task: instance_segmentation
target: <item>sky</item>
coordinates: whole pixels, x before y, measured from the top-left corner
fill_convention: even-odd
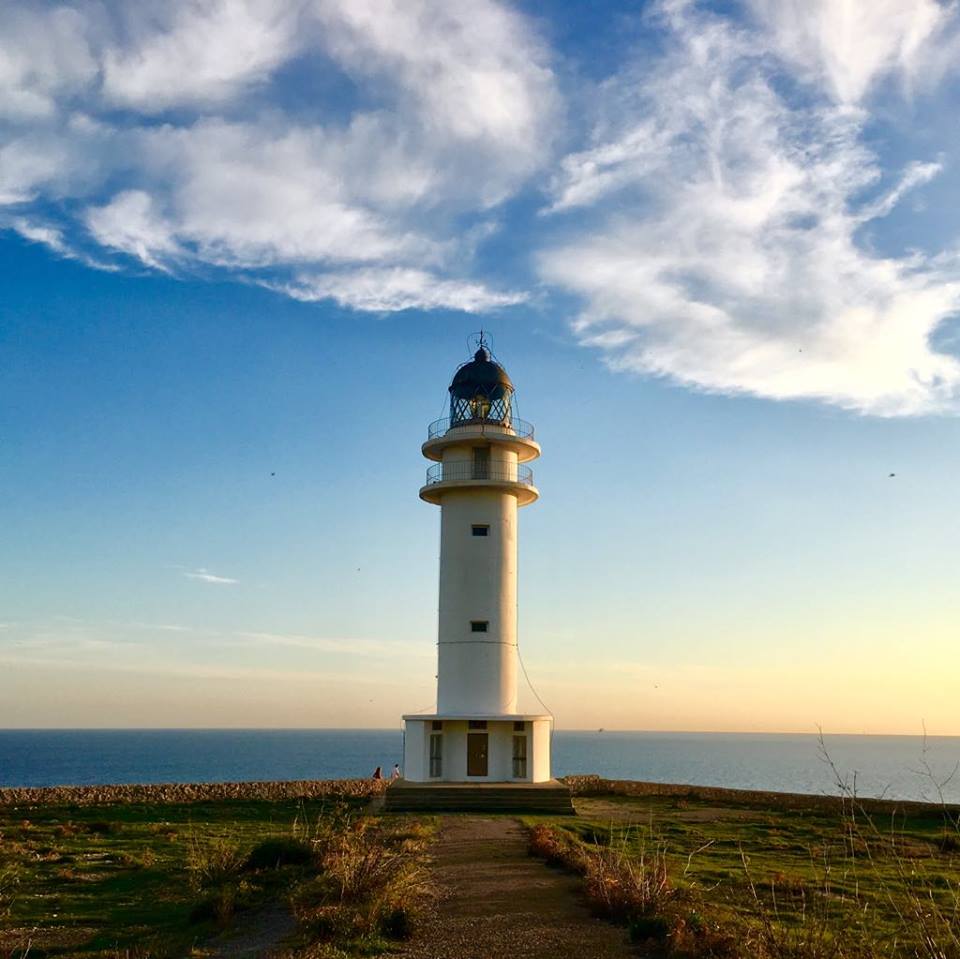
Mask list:
[[[427,423],[444,414],[447,384],[481,327],[516,384],[520,415],[535,424],[544,455],[533,465],[542,500],[521,512],[520,645],[532,688],[520,695],[527,709],[546,703],[561,728],[959,734],[960,225],[960,12],[955,4],[921,0],[767,0],[581,4],[430,0],[216,0],[29,2],[0,4],[0,727],[398,727],[400,713],[430,709],[434,696],[439,513],[418,499]]]

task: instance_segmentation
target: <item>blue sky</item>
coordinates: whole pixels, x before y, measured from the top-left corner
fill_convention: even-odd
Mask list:
[[[474,330],[487,328],[545,448],[535,473],[544,498],[522,514],[521,649],[539,692],[565,727],[920,732],[960,734],[956,568],[959,379],[956,118],[960,16],[935,2],[544,5],[235,0],[7,5],[0,15],[0,617],[0,725],[385,725],[432,702],[438,515],[415,497],[425,466],[418,447]]]

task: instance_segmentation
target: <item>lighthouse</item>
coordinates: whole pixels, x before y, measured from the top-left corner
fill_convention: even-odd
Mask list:
[[[448,416],[431,424],[421,452],[431,462],[419,498],[440,508],[440,550],[437,689],[436,712],[404,715],[404,778],[407,783],[465,783],[534,784],[550,782],[551,717],[547,714],[527,714],[518,712],[518,673],[520,668],[517,631],[518,518],[520,508],[534,503],[539,496],[529,464],[541,454],[532,426],[514,416],[514,386],[504,368],[493,359],[482,336],[476,354],[457,369],[450,384]]]

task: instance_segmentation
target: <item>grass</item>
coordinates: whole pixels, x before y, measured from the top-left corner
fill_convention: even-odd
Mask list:
[[[269,903],[290,903],[298,925],[285,959],[337,959],[382,953],[415,932],[419,909],[430,897],[422,862],[431,826],[412,817],[366,817],[359,813],[361,800],[339,803],[320,798],[99,805],[41,805],[0,809],[0,959],[40,959],[57,956],[146,959],[188,955],[247,912]],[[625,924],[648,954],[693,959],[960,959],[960,833],[957,822],[935,807],[859,807],[855,802],[790,805],[771,795],[750,798],[712,791],[709,796],[601,796],[577,798],[578,819],[531,817],[531,846],[540,857],[584,876],[584,890],[598,913]]]
[[[237,914],[289,895],[294,888],[312,881],[322,867],[314,841],[351,815],[350,806],[321,800],[227,801],[179,804],[124,804],[109,806],[36,806],[28,808],[0,808],[0,957],[40,959],[49,956],[106,957],[180,957],[230,923]]]
[[[694,798],[617,796],[579,799],[577,821],[531,819],[531,852],[583,874],[587,895],[597,911],[629,925],[637,938],[652,940],[665,956],[745,956],[778,959],[833,959],[889,956],[960,959],[960,847],[956,823],[935,807],[869,815],[854,802],[814,809],[778,808],[768,798],[754,804]]]

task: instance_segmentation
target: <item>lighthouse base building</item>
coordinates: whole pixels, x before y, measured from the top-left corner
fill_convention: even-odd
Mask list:
[[[551,781],[550,762],[551,717],[543,715],[473,716],[439,714],[431,716],[404,715],[404,779],[413,782],[454,782],[544,783]]]
[[[457,370],[450,386],[450,416],[430,425],[422,454],[434,463],[428,470],[419,498],[441,508],[441,531],[438,636],[437,703],[435,712],[404,715],[404,779],[388,789],[387,808],[429,808],[429,797],[440,795],[417,787],[447,787],[447,809],[457,796],[458,808],[492,808],[498,801],[533,808],[518,801],[518,789],[528,788],[552,811],[572,811],[567,790],[551,778],[551,716],[543,713],[529,714],[518,711],[517,575],[518,561],[518,510],[539,498],[528,463],[541,454],[532,426],[513,416],[513,385],[502,366],[493,360],[482,340],[475,356]],[[481,790],[470,795],[462,787],[472,785]]]

